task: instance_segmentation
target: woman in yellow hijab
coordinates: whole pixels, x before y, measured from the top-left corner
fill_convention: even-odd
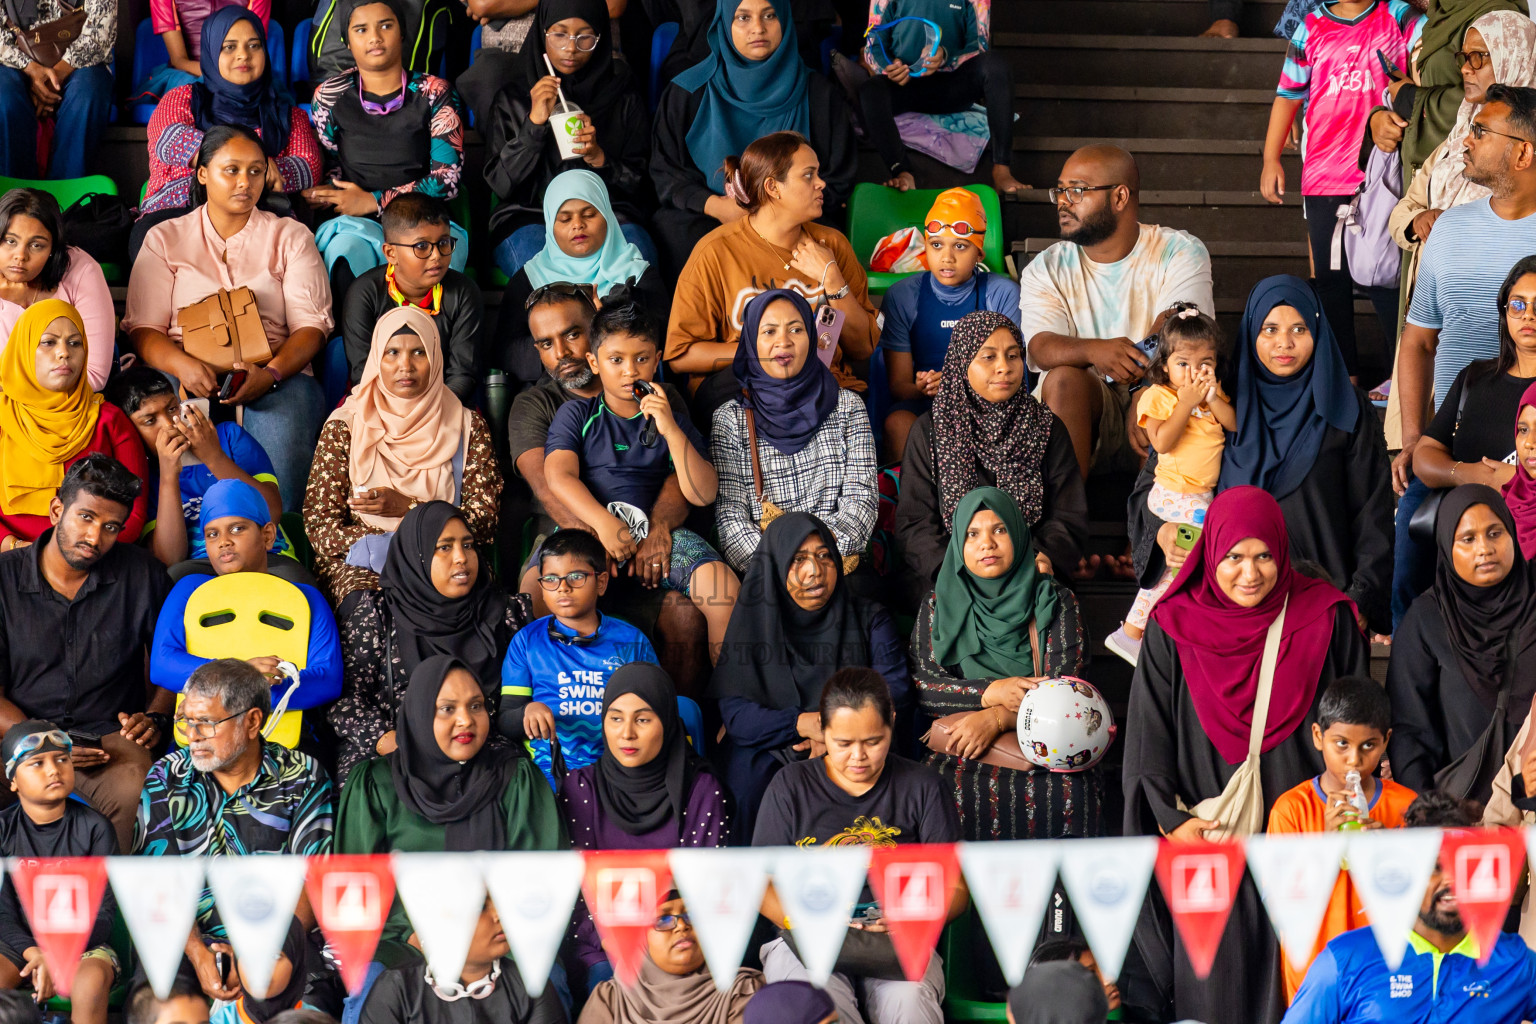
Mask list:
[[[81,316],[71,304],[56,298],[33,303],[20,317],[0,358],[0,551],[31,543],[50,527],[50,504],[69,466],[83,456],[97,452],[113,456],[143,482],[148,468],[143,445],[127,416],[92,391],[84,371],[89,348]],[[146,519],[146,506],[142,488],[118,539],[136,541]]]

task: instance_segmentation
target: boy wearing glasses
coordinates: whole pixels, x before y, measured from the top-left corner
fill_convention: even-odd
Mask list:
[[[464,402],[471,405],[477,384],[477,361],[483,302],[479,286],[449,264],[460,241],[451,234],[451,215],[442,199],[413,191],[396,197],[382,212],[380,220],[384,236],[383,252],[387,263],[359,275],[346,293],[341,322],[351,382],[355,386],[361,378],[370,348],[373,328],[384,312],[397,306],[416,305],[435,319],[443,343],[445,384]]]
[[[112,825],[105,816],[79,801],[69,799],[75,786],[71,738],[51,722],[31,718],[11,727],[0,741],[0,754],[9,788],[18,802],[0,812],[0,856],[38,858],[117,855],[119,846]],[[39,1004],[56,995],[54,983],[18,898],[14,884],[8,875],[0,891],[0,989],[32,988]],[[104,1024],[107,1018],[109,992],[121,965],[108,942],[116,904],[109,890],[105,892],[73,981],[70,1017],[78,1024]]]
[[[502,708],[497,720],[499,731],[514,742],[527,742],[534,760],[555,789],[559,781],[554,772],[552,746],[557,743],[566,771],[596,763],[603,751],[602,710],[607,677],[629,662],[658,662],[653,648],[642,632],[626,621],[600,613],[596,604],[609,585],[608,555],[599,539],[584,529],[561,529],[546,539],[538,554],[539,585],[551,614],[514,633],[502,664]]]

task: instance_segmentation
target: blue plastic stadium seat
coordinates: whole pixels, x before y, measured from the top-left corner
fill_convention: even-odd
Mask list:
[[[280,22],[274,17],[269,22],[266,41],[267,59],[272,69],[274,81],[284,90],[289,89],[289,61],[284,30]]]
[[[685,736],[694,748],[696,754],[704,756],[706,743],[701,707],[694,701],[686,696],[678,696],[678,714],[684,728]]]
[[[309,83],[309,71],[307,53],[309,48],[312,29],[312,18],[305,18],[296,25],[290,55],[288,82],[289,88],[297,91],[298,85]]]
[[[138,95],[147,83],[152,70],[169,62],[169,55],[163,40],[153,29],[152,21],[147,18],[138,23],[135,35],[131,96]],[[133,103],[131,110],[134,124],[147,125],[156,107],[156,103]]]
[[[335,409],[350,390],[349,368],[343,338],[339,335],[330,340],[324,351],[321,380],[328,409]]]
[[[649,83],[651,106],[653,113],[659,102],[661,65],[673,45],[680,30],[680,24],[676,22],[664,22],[656,27],[652,38],[651,59],[649,73]]]

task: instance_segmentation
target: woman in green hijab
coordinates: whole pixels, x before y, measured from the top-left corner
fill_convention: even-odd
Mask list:
[[[1014,499],[996,487],[981,487],[966,493],[957,506],[947,551],[932,592],[920,606],[909,657],[924,714],[936,719],[963,713],[948,730],[937,728],[930,734],[928,763],[953,782],[966,840],[1045,838],[1102,835],[1103,782],[1098,767],[1070,774],[1005,766],[993,748],[1004,734],[1014,730],[1022,697],[1044,677],[1080,674],[1087,642],[1074,593],[1041,569],[1029,530]]]

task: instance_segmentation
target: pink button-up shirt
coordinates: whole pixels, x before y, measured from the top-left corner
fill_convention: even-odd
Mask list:
[[[87,375],[92,388],[99,391],[107,382],[113,358],[116,330],[116,315],[110,291],[99,264],[85,251],[71,245],[69,249],[69,264],[56,290],[51,293],[41,293],[36,298],[57,298],[70,303],[80,313],[87,343]],[[25,307],[0,297],[0,352],[4,348]]]

